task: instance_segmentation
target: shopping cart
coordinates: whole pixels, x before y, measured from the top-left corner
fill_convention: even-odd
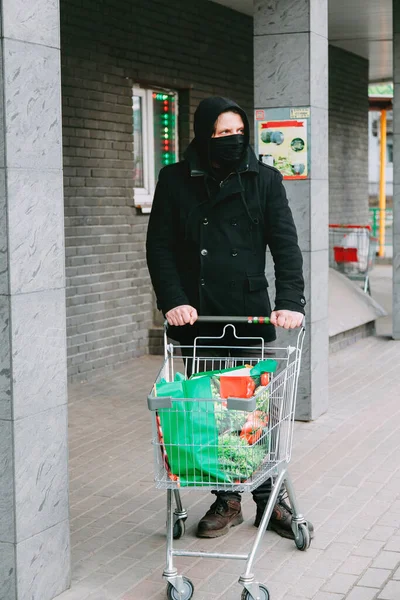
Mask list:
[[[370,294],[371,292],[369,275],[375,261],[377,245],[377,240],[371,234],[371,227],[368,225],[347,225],[329,224],[329,266],[341,272],[351,279],[362,282],[364,292]]]
[[[245,560],[247,565],[238,582],[243,586],[241,600],[270,600],[268,588],[257,581],[252,571],[256,554],[282,487],[285,487],[293,514],[292,525],[296,545],[299,550],[306,550],[310,544],[310,532],[307,522],[299,510],[292,482],[287,469],[291,454],[296,396],[305,330],[303,325],[298,334],[296,345],[285,348],[268,348],[262,337],[240,338],[236,333],[236,324],[244,323],[253,324],[270,322],[267,318],[245,317],[200,317],[199,322],[230,323],[222,327],[221,337],[196,337],[193,346],[180,347],[168,342],[166,325],[164,331],[165,361],[148,398],[148,406],[152,414],[152,442],[154,446],[156,488],[167,489],[167,524],[166,565],[163,575],[167,582],[167,596],[169,600],[191,600],[195,588],[189,579],[179,574],[174,565],[174,558],[179,556]],[[182,505],[179,489],[184,487],[192,489],[230,490],[238,492],[252,491],[270,477],[273,481],[272,491],[251,550],[248,554],[240,554],[194,551],[173,548],[173,540],[184,536],[187,512]],[[267,379],[262,373],[258,386],[251,397],[226,397],[226,380],[222,381],[227,369],[240,369],[260,373],[265,367],[268,372]],[[189,390],[199,394],[198,398],[175,396],[175,390]],[[245,357],[249,348],[254,349],[256,343],[260,356],[256,358]],[[207,398],[201,391],[205,381],[210,386]],[[160,395],[165,388],[166,396]],[[229,335],[229,346],[225,345]]]

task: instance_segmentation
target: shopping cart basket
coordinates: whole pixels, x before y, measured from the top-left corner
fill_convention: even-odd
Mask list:
[[[202,557],[216,559],[236,559],[246,561],[245,571],[238,579],[243,588],[241,600],[266,600],[270,598],[267,587],[259,583],[252,572],[256,554],[283,485],[286,489],[293,513],[292,528],[298,550],[306,550],[310,544],[310,534],[307,522],[299,510],[292,483],[287,468],[291,455],[296,396],[305,330],[303,325],[298,334],[296,345],[285,348],[267,348],[262,337],[241,338],[236,335],[235,323],[255,324],[268,322],[268,318],[224,317],[200,317],[199,322],[230,323],[224,326],[220,337],[200,337],[195,339],[193,346],[177,347],[167,341],[167,325],[164,331],[165,361],[148,398],[148,406],[152,414],[156,488],[167,489],[167,524],[166,567],[162,575],[168,583],[167,596],[169,600],[190,600],[194,592],[193,584],[189,579],[178,574],[173,562],[175,556]],[[230,554],[174,549],[173,540],[184,536],[187,512],[182,505],[179,488],[204,489],[244,492],[253,490],[270,477],[273,481],[272,491],[251,550],[248,554]],[[250,373],[258,387],[246,391],[246,397],[227,397],[227,379],[237,387],[238,381],[245,382],[248,375],[243,376],[243,370]],[[223,346],[229,333],[235,345]],[[254,358],[255,343],[259,349],[259,357]],[[253,349],[252,358],[245,357],[249,348]],[[184,397],[186,391],[199,397]],[[216,348],[221,356],[215,357]]]
[[[370,294],[370,282],[369,275],[375,260],[377,244],[377,240],[371,236],[371,227],[368,225],[347,225],[329,224],[329,266],[343,273],[349,278],[363,283],[364,292]]]

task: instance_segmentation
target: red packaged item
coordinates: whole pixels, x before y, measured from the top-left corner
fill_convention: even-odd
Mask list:
[[[220,394],[223,399],[230,397],[243,398],[249,398],[253,396],[256,386],[252,376],[233,376],[225,375],[220,377]]]

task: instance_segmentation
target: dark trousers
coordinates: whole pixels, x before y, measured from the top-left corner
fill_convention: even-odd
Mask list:
[[[256,346],[251,346],[250,341],[243,340],[242,346],[229,345],[227,348],[216,348],[212,346],[228,346],[228,342],[223,340],[213,339],[207,340],[203,338],[196,344],[195,359],[191,358],[193,355],[193,341],[188,343],[188,348],[182,347],[182,352],[184,359],[186,374],[189,378],[193,372],[197,372],[224,369],[228,364],[225,359],[228,357],[234,358],[237,366],[248,363],[253,364],[262,357],[262,349],[261,344]],[[268,501],[271,491],[273,481],[268,479],[252,492],[254,501],[258,504],[265,505]],[[233,491],[213,491],[211,492],[224,500],[234,500],[241,501],[241,493]],[[268,356],[268,348],[264,347],[264,356]],[[278,498],[281,498],[283,494],[282,489]],[[246,348],[241,347],[248,345]]]

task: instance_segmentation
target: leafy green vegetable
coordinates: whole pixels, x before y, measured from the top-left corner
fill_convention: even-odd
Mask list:
[[[269,391],[270,390],[266,389],[262,392],[257,395],[256,402],[256,410],[262,411],[268,415],[269,409]],[[257,394],[257,389],[256,392]]]
[[[268,444],[263,444],[250,446],[247,442],[235,434],[230,433],[219,436],[218,447],[218,462],[221,469],[231,483],[238,481],[246,481],[258,468],[266,455]]]

